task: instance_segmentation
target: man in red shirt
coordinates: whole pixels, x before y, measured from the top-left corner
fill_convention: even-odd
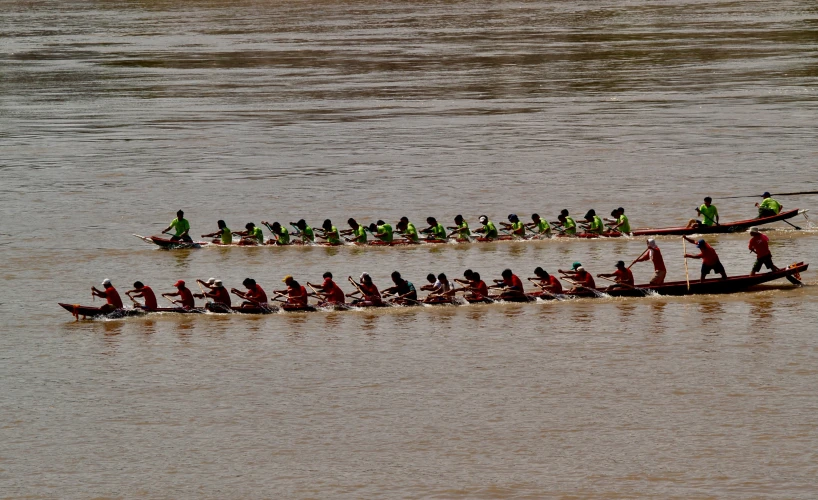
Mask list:
[[[769,247],[769,238],[765,235],[760,233],[757,227],[753,227],[750,231],[751,237],[749,241],[748,247],[750,251],[756,254],[756,261],[751,270],[751,276],[756,274],[760,270],[762,265],[764,265],[772,271],[778,271],[779,269],[773,263],[771,253]]]
[[[331,272],[326,272],[323,274],[324,282],[320,285],[315,285],[308,282],[307,285],[318,289],[321,293],[323,301],[318,305],[321,306],[344,304],[345,302],[345,297],[344,293],[340,288],[333,280],[333,276]]]
[[[195,306],[195,300],[193,294],[186,286],[185,282],[182,280],[178,280],[173,286],[177,287],[177,292],[162,293],[162,296],[167,297],[173,297],[177,296],[180,297],[178,300],[174,299],[173,302],[181,305],[182,308],[187,309],[193,309]]]
[[[523,284],[519,277],[514,274],[510,269],[505,269],[501,275],[503,280],[495,280],[496,285],[492,287],[502,288],[502,293],[497,297],[500,299],[511,299],[524,297],[525,295]]]
[[[704,282],[707,275],[712,271],[721,274],[722,278],[726,280],[727,278],[726,272],[715,250],[703,239],[698,240],[697,242],[685,236],[682,236],[685,240],[696,245],[699,249],[701,253],[697,255],[689,254],[684,255],[685,258],[698,259],[702,259],[701,276],[700,282]]]
[[[267,295],[260,285],[258,285],[254,279],[246,278],[242,283],[248,291],[247,292],[243,292],[234,288],[230,291],[246,301],[241,304],[241,307],[260,307],[267,310],[269,308]]]
[[[367,306],[379,306],[383,304],[383,301],[380,293],[377,287],[368,273],[365,272],[360,275],[360,282],[356,284],[359,289],[349,295],[351,296],[360,293],[362,298],[353,301],[352,304],[366,307]],[[354,283],[355,283],[350,276],[349,278]]]
[[[293,306],[304,307],[308,305],[308,296],[305,287],[301,286],[292,276],[288,275],[282,280],[287,286],[287,290],[278,290],[274,292],[280,295],[282,295],[286,293],[288,297],[286,303]]]
[[[194,294],[194,297],[201,298],[209,298],[213,301],[205,303],[205,309],[214,312],[230,312],[232,300],[229,293],[223,285],[222,281],[212,278],[207,281],[197,280],[198,283],[208,289],[201,294]]]
[[[560,281],[555,276],[551,275],[541,267],[537,267],[534,271],[536,278],[528,278],[542,289],[553,294],[561,294],[563,290]]]
[[[144,304],[142,305],[137,304],[137,306],[147,311],[154,311],[158,308],[157,300],[154,293],[150,287],[145,285],[139,281],[138,281],[133,284],[134,289],[126,292],[126,295],[133,300],[135,298],[144,298]]]
[[[591,273],[587,272],[583,266],[580,266],[575,269],[576,272],[571,281],[575,284],[569,292],[576,292],[584,289],[595,290],[596,288],[595,282]]]
[[[661,252],[654,239],[647,239],[647,244],[648,250],[635,260],[632,265],[636,263],[651,260],[654,265],[654,275],[650,282],[651,285],[662,285],[666,276],[666,269]]]
[[[615,265],[616,269],[613,273],[601,273],[597,275],[598,277],[609,278],[613,277],[617,283],[608,287],[610,289],[617,289],[634,288],[634,278],[632,272],[625,266],[624,261],[619,260]]]
[[[93,295],[99,297],[105,298],[108,303],[101,307],[101,310],[107,313],[123,308],[123,304],[120,295],[114,287],[109,279],[105,279],[102,283],[104,290],[99,290],[93,286],[91,289]]]

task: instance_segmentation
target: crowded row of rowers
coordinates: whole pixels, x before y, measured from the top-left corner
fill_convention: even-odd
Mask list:
[[[455,238],[460,241],[471,241],[475,234],[487,239],[494,239],[504,234],[520,238],[535,235],[542,237],[550,237],[554,231],[567,235],[576,235],[578,227],[589,234],[602,234],[607,231],[629,233],[631,228],[623,207],[611,211],[611,217],[604,220],[592,209],[585,214],[584,219],[577,223],[566,208],[562,210],[555,221],[550,223],[538,214],[532,214],[530,223],[523,222],[516,214],[507,215],[508,221],[496,224],[485,215],[479,217],[480,228],[472,229],[462,215],[456,215],[453,226],[445,226],[434,217],[426,218],[427,227],[419,229],[406,217],[402,217],[394,227],[382,219],[368,225],[360,223],[353,218],[347,219],[348,229],[339,230],[330,219],[326,219],[319,228],[313,228],[303,219],[296,222],[290,222],[293,232],[279,222],[260,222],[272,233],[272,238],[266,240],[262,229],[252,222],[246,223],[244,231],[232,231],[222,219],[217,222],[218,230],[208,234],[202,234],[202,238],[214,238],[213,243],[222,244],[233,244],[236,236],[240,238],[238,243],[244,245],[259,245],[263,244],[292,245],[294,236],[302,243],[316,243],[316,237],[331,245],[340,245],[343,241],[362,244],[368,242],[368,234],[378,241],[389,243],[404,240],[408,243],[418,243],[422,240],[444,241],[450,238]],[[180,210],[176,217],[162,233],[174,230],[171,241],[192,242],[189,232],[191,227]]]

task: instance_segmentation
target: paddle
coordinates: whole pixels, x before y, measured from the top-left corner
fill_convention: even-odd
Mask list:
[[[793,195],[814,194],[818,194],[818,191],[803,191],[801,192],[780,193],[776,193],[776,196],[789,196]],[[756,195],[739,196],[735,196],[721,197],[723,199],[748,198],[756,198],[760,196],[756,194]]]
[[[313,291],[315,295],[324,301],[326,301],[326,296],[322,293],[318,291],[309,283],[307,283],[307,286]]]
[[[614,280],[604,276],[598,275],[596,276],[619,285],[627,287],[627,288],[639,291],[645,295],[647,295],[646,290],[642,289],[630,284]]]
[[[553,299],[558,299],[558,297],[554,294],[548,290],[546,290],[546,285],[544,285],[539,281],[536,279],[528,277],[527,279],[541,290],[541,293],[550,297]]]
[[[683,235],[683,246],[684,264],[686,275],[687,289],[689,292],[690,288],[689,272],[687,260],[686,254],[687,256],[686,247],[686,240]]]
[[[793,224],[786,220],[784,220],[782,221],[789,225],[793,227],[797,230],[802,230],[802,228],[798,226]]]
[[[162,294],[162,298],[163,297],[170,302],[172,303],[170,304],[177,305],[178,303],[178,301],[170,299],[166,294]]]
[[[629,269],[640,259],[648,252],[649,252],[650,248],[647,248],[646,250],[642,252],[639,257],[638,257],[626,268]]]

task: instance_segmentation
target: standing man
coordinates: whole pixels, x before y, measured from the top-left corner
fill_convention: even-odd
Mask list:
[[[701,276],[700,282],[704,282],[707,275],[712,271],[721,274],[722,278],[726,280],[727,278],[726,272],[715,250],[703,239],[698,240],[697,242],[685,236],[682,236],[685,240],[696,245],[699,249],[701,253],[697,255],[689,254],[685,254],[685,258],[698,259],[702,259]]]
[[[772,198],[770,192],[764,192],[762,196],[763,199],[761,203],[756,203],[755,206],[758,207],[758,216],[759,218],[777,215],[783,207],[781,204]]]
[[[137,304],[137,306],[147,311],[154,311],[158,308],[157,300],[154,293],[150,287],[142,284],[142,282],[138,281],[133,284],[134,289],[127,291],[126,295],[133,300],[135,298],[143,298],[145,303],[141,305]]]
[[[171,237],[171,241],[183,241],[191,243],[193,242],[191,237],[189,236],[190,226],[189,222],[184,217],[184,212],[180,210],[176,212],[177,217],[170,223],[170,225],[162,231],[162,235],[173,229],[175,230],[175,234]]]
[[[663,285],[666,275],[666,269],[661,252],[654,239],[647,239],[647,244],[648,250],[633,262],[632,265],[637,262],[641,262],[651,260],[654,266],[654,275],[650,282],[651,285]]]
[[[93,286],[91,288],[92,294],[95,296],[105,298],[107,302],[101,309],[103,312],[108,313],[123,308],[123,304],[120,296],[117,290],[113,286],[109,279],[104,279],[102,283],[104,290],[99,290]]]
[[[756,254],[756,260],[752,268],[750,275],[753,276],[760,270],[762,265],[766,266],[766,268],[772,271],[778,271],[779,269],[773,264],[772,259],[771,252],[769,248],[769,238],[765,235],[760,233],[757,227],[753,227],[750,231],[751,237],[749,241],[748,247],[750,251]]]

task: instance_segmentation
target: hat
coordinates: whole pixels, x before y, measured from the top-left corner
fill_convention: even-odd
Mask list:
[[[367,272],[363,272],[360,276],[360,278],[358,279],[362,280],[366,277],[370,277],[370,276]]]
[[[513,213],[509,215],[508,218],[510,220],[518,219],[518,216],[515,214]]]
[[[760,232],[758,228],[759,227],[752,227],[749,232],[751,233],[749,234],[759,234]]]
[[[701,239],[696,243],[697,247],[701,247],[705,245],[706,243],[704,239]]]
[[[766,192],[766,190],[762,195],[762,197],[771,197],[771,196],[770,192]]]
[[[486,223],[488,220],[487,216],[483,215],[481,215],[478,220],[482,223]]]
[[[223,286],[222,281],[220,280],[214,280],[213,282],[213,286],[216,288],[222,288]]]
[[[104,279],[101,284],[104,286],[109,285],[111,285],[111,283],[110,279]]]
[[[581,263],[577,261],[572,264],[572,270],[576,270],[582,266],[582,264]]]
[[[290,275],[286,275],[282,280],[282,282],[286,283],[294,278]]]
[[[585,268],[581,266],[578,266],[576,269],[577,272],[585,272]]]
[[[185,281],[183,280],[179,280],[172,286],[176,287],[185,286]]]
[[[215,283],[216,279],[212,277],[206,281],[207,284],[212,285]]]
[[[653,248],[657,248],[657,246],[655,240],[652,238],[651,238],[647,240],[647,243],[648,247]]]

